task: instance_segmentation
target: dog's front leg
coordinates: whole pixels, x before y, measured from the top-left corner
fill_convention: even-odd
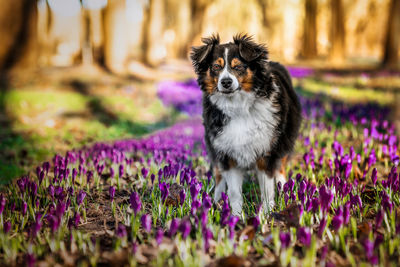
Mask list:
[[[274,201],[275,195],[275,184],[274,177],[268,175],[266,171],[264,170],[257,169],[257,178],[260,186],[261,196],[264,212],[269,212],[273,207],[275,203]]]
[[[228,195],[232,210],[232,214],[236,216],[241,216],[242,211],[243,199],[242,194],[243,172],[243,171],[238,168],[235,167],[228,170],[222,172],[222,178],[225,182],[227,185],[228,191]]]

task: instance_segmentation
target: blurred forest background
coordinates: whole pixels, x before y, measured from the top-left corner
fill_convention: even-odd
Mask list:
[[[254,35],[255,39],[268,45],[272,58],[289,63],[312,63],[318,60],[318,65],[329,66],[333,63],[337,66],[358,65],[396,68],[399,60],[400,5],[398,0],[360,0],[356,1],[340,0],[257,0],[241,1],[219,0],[214,1],[200,0],[64,0],[17,0],[15,1],[2,1],[2,8],[0,12],[2,43],[0,47],[0,58],[1,70],[56,66],[70,66],[80,64],[98,64],[115,73],[124,74],[140,75],[140,67],[157,67],[164,63],[182,59],[187,60],[190,46],[200,44],[201,37],[218,32],[224,41],[229,41],[234,34],[242,32]]]
[[[359,94],[363,101],[370,99],[380,99],[386,103],[393,101],[393,89],[399,89],[400,0],[230,0],[21,0],[1,0],[0,19],[0,32],[2,39],[0,46],[0,137],[1,143],[0,170],[1,182],[21,174],[35,162],[40,161],[55,153],[96,140],[107,140],[144,134],[169,124],[177,115],[163,106],[157,99],[156,82],[167,79],[185,79],[194,77],[188,56],[191,45],[201,45],[201,37],[215,33],[219,33],[223,42],[230,41],[233,35],[243,32],[253,35],[256,41],[267,44],[272,59],[294,66],[306,66],[316,73],[314,81],[308,81],[309,88],[339,95],[338,88],[349,86],[349,94],[342,94],[346,99]]]

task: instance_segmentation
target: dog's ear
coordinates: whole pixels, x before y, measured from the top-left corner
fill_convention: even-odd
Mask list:
[[[267,48],[263,45],[261,44],[257,44],[254,42],[252,37],[245,34],[239,34],[233,37],[233,39],[235,44],[239,46],[239,53],[242,58],[249,62],[253,61],[260,58],[267,59],[268,59],[268,52]]]
[[[205,65],[207,59],[211,53],[215,45],[218,45],[220,41],[220,38],[218,34],[214,35],[211,35],[213,36],[206,38],[202,38],[202,43],[203,41],[204,45],[195,47],[192,47],[191,50],[190,58],[194,67],[196,73],[200,73],[200,72],[204,71],[206,64]]]

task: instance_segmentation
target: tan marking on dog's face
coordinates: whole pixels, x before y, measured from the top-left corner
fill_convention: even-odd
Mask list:
[[[242,63],[238,58],[233,58],[231,62],[231,67],[232,69],[239,65],[243,64]]]
[[[223,58],[222,57],[218,57],[220,58],[217,58],[217,60],[215,60],[214,64],[218,64],[219,65],[223,68],[224,68],[225,63]]]
[[[247,69],[245,75],[242,75],[238,76],[238,79],[241,89],[247,92],[251,92],[252,91],[253,83],[253,72],[249,69]]]
[[[208,94],[212,94],[216,91],[217,87],[218,77],[212,77],[210,74],[210,70],[208,70],[204,81],[206,91]]]

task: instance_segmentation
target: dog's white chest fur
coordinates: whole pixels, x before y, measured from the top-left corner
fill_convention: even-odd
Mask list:
[[[239,167],[246,168],[255,163],[258,157],[270,151],[273,138],[275,134],[275,129],[278,123],[275,114],[278,110],[269,100],[256,98],[253,93],[241,92],[236,92],[232,98],[228,98],[221,96],[212,97],[211,101],[219,107],[230,119],[216,138],[214,139],[213,144],[216,149],[226,154],[231,158],[235,159]]]

